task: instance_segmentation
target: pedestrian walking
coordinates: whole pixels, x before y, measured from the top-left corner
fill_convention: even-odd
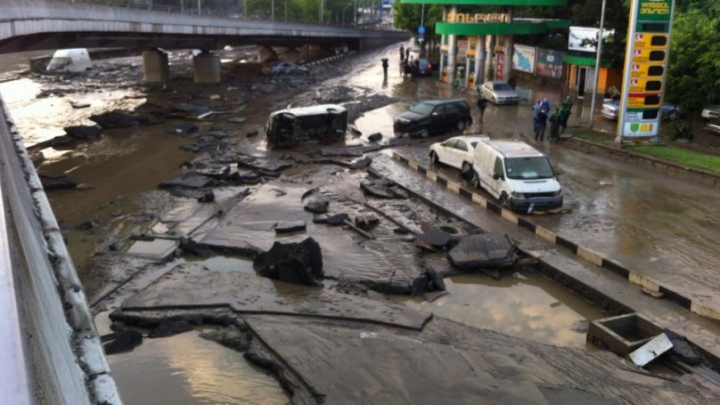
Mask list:
[[[533,132],[537,134],[538,122],[538,116],[542,108],[541,109],[541,105],[542,101],[538,100],[532,109],[533,113]]]
[[[382,66],[385,79],[387,79],[388,69],[389,65],[388,60],[387,58],[383,58],[382,61]]]
[[[555,112],[551,113],[548,119],[550,123],[550,142],[556,142],[559,138],[560,131],[560,127],[562,122],[562,112],[560,108],[557,108]]]
[[[562,120],[561,124],[562,130],[563,132],[567,127],[567,123],[571,114],[573,105],[573,103],[569,96],[567,96],[562,105]]]
[[[547,110],[543,109],[539,112],[537,118],[538,124],[535,133],[535,141],[543,141],[548,117]]]
[[[478,120],[482,123],[484,123],[484,118],[483,120],[484,113],[488,103],[486,99],[481,95],[478,99],[476,103],[479,110],[480,116],[480,120]]]
[[[410,48],[408,48],[410,47],[406,48],[405,53],[405,58],[406,60],[410,58]]]

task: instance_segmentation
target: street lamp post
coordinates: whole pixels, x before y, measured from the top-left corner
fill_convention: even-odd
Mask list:
[[[590,129],[592,129],[594,124],[594,119],[599,79],[603,36],[605,16],[606,0],[602,0],[602,5],[600,25],[599,35],[597,47],[597,51],[595,69],[595,76],[594,80],[593,93],[591,102],[590,117]]]

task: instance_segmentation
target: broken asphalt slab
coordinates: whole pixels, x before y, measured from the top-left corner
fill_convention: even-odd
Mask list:
[[[490,269],[507,268],[512,266],[516,263],[517,259],[514,246],[506,235],[486,233],[482,234],[469,235],[460,237],[459,243],[451,249],[448,255],[449,261],[457,268],[461,270],[471,271],[485,268]]]
[[[385,301],[378,301],[340,293],[326,289],[321,289],[277,281],[255,275],[240,273],[222,273],[209,271],[200,264],[190,263],[177,266],[144,290],[122,303],[122,312],[138,310],[203,308],[227,306],[239,313],[290,315],[316,317],[368,322],[412,329],[420,329],[431,318],[431,314],[420,312],[405,306]]]
[[[160,183],[158,187],[161,189],[176,188],[202,188],[211,186],[214,182],[213,179],[200,174],[194,171],[188,171],[172,177]]]

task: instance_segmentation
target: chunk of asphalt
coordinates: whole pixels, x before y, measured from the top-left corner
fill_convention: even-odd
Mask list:
[[[376,217],[372,215],[363,215],[355,218],[355,225],[359,228],[364,230],[368,230],[379,224],[380,220]]]
[[[67,135],[68,136],[75,139],[86,140],[94,140],[99,138],[102,134],[102,129],[96,125],[91,126],[73,126],[65,127],[64,130]]]
[[[698,365],[702,363],[702,358],[695,349],[687,340],[684,336],[680,335],[669,329],[665,329],[664,332],[670,340],[673,345],[671,350],[676,356],[689,365],[694,366]]]
[[[364,158],[358,160],[350,165],[350,169],[355,170],[368,168],[372,162],[372,158],[368,157],[364,157]]]
[[[406,235],[412,232],[408,229],[404,227],[398,227],[393,230],[395,234]]]
[[[200,203],[211,203],[215,201],[215,197],[214,192],[210,191],[205,193],[200,197],[196,200]]]
[[[148,338],[159,338],[168,337],[191,331],[197,326],[186,319],[180,319],[168,318],[161,321],[155,329],[148,334]]]
[[[368,136],[368,141],[372,142],[376,142],[381,140],[383,136],[382,135],[382,134],[378,132],[379,133],[375,133]]]
[[[337,226],[343,224],[345,220],[349,219],[349,215],[346,213],[340,213],[342,214],[337,214],[329,217],[327,218],[326,223],[333,226]]]
[[[297,221],[281,221],[276,224],[275,228],[276,234],[295,232],[300,231],[304,231],[306,228],[306,222],[301,220]]]
[[[279,242],[275,242],[270,251],[261,253],[255,257],[253,264],[259,275],[269,278],[293,283],[311,286],[317,286],[321,284],[316,281],[324,276],[322,257],[320,246],[313,238],[308,238],[300,243],[290,243],[284,244]]]
[[[375,197],[387,199],[391,199],[396,198],[394,194],[386,187],[382,185],[375,183],[371,181],[363,181],[361,184],[361,188],[364,193]]]
[[[451,249],[447,256],[449,260],[457,269],[470,271],[484,269],[498,269],[511,267],[516,263],[517,258],[514,247],[510,241],[505,235],[490,233],[461,236],[457,245]]]
[[[452,235],[448,233],[442,231],[435,228],[431,228],[428,232],[416,236],[416,241],[421,243],[432,247],[439,250],[444,250],[452,239]]]
[[[322,214],[327,212],[329,207],[329,201],[312,201],[307,203],[304,207],[305,210],[312,213]]]
[[[103,346],[106,355],[110,355],[130,351],[141,344],[143,338],[142,333],[129,329],[115,334],[115,339]]]
[[[189,171],[172,177],[160,183],[159,188],[164,189],[177,187],[188,188],[202,188],[210,186],[213,182],[212,179],[192,171]]]

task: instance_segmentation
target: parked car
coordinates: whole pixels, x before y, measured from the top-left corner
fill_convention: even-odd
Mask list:
[[[482,135],[471,135],[469,136],[461,136],[453,137],[443,142],[439,142],[435,143],[430,146],[430,159],[433,164],[442,163],[455,168],[461,169],[463,173],[471,172],[474,153],[478,142],[489,140],[489,137]]]
[[[396,133],[407,133],[411,135],[416,135],[425,138],[432,134],[452,130],[462,131],[468,126],[472,124],[471,112],[468,103],[463,99],[440,99],[424,101],[412,107],[409,112],[403,113],[396,117],[394,123],[393,128]]]
[[[519,101],[518,93],[505,81],[486,81],[481,87],[481,93],[485,99],[489,100],[495,104],[517,104]]]
[[[268,74],[273,76],[284,75],[297,75],[308,74],[308,69],[289,62],[278,62],[268,67],[263,69],[263,73]]]
[[[720,135],[720,118],[712,118],[714,119],[709,119],[706,123],[704,129],[709,132],[719,135]]]
[[[484,189],[497,198],[501,206],[514,210],[528,211],[560,208],[563,204],[563,196],[560,184],[547,156],[525,143],[519,141],[503,140],[490,140],[477,143],[473,158],[473,182],[476,187]]]
[[[620,100],[614,100],[612,101],[607,101],[603,104],[602,108],[601,113],[604,117],[610,120],[618,120],[618,118],[620,107]],[[664,103],[660,109],[661,113],[661,119],[666,120],[666,119],[675,120],[680,116],[682,112],[682,108],[674,104],[668,103]]]
[[[715,119],[720,119],[720,105],[709,105],[704,108],[701,113],[701,117],[707,121]]]
[[[418,60],[418,66],[417,70],[412,73],[416,76],[432,76],[434,71],[434,66],[428,59],[422,58]]]

